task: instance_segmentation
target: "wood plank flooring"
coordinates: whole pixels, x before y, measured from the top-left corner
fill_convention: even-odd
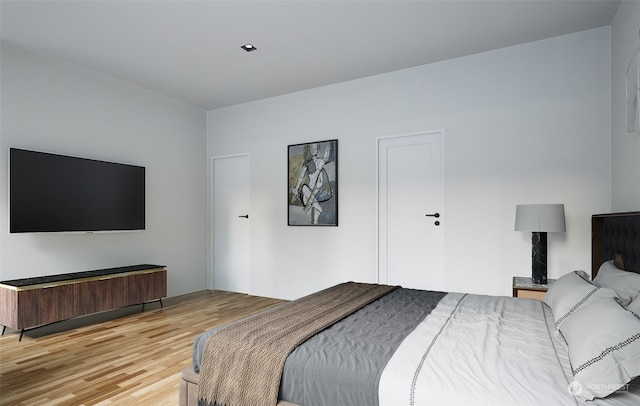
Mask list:
[[[192,347],[195,336],[205,331],[283,302],[281,300],[221,291],[202,291],[178,297],[163,299],[164,309],[158,303],[147,304],[144,312],[137,306],[60,323],[25,333],[22,342],[18,342],[18,333],[12,333],[0,337],[0,405],[178,405],[179,373],[191,363]]]

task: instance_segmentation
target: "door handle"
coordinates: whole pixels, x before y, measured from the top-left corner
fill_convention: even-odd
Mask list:
[[[240,218],[247,218],[248,220],[249,216],[247,213],[247,215],[243,215],[237,216]]]
[[[425,216],[429,217],[433,217],[438,218],[440,217],[440,214],[437,212],[433,214],[426,214]]]

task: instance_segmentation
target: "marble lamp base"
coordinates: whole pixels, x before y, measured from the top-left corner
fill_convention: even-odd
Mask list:
[[[534,284],[547,284],[547,232],[532,232],[532,279]]]

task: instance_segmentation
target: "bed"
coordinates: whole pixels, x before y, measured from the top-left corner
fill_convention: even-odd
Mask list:
[[[257,405],[451,405],[640,405],[640,311],[640,212],[597,215],[592,216],[592,278],[578,271],[566,273],[550,288],[544,302],[531,299],[426,291],[347,282],[197,336],[194,342],[193,365],[182,372],[180,386],[180,405],[238,404]]]

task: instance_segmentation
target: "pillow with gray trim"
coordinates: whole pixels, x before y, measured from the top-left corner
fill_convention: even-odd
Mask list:
[[[586,400],[605,397],[624,387],[632,380],[640,375],[640,318],[622,307],[617,301],[612,298],[593,301],[578,310],[561,325],[560,330],[567,342],[574,380],[571,386],[574,395]]]
[[[605,298],[616,298],[617,294],[612,290],[595,285],[581,277],[576,271],[564,275],[551,285],[544,298],[544,302],[551,307],[553,314],[556,326],[560,327],[565,320],[581,307],[593,301]]]
[[[596,276],[592,282],[596,285],[614,290],[620,297],[629,303],[639,296],[640,292],[640,274],[621,270],[616,267],[613,261],[605,261],[600,267]]]

